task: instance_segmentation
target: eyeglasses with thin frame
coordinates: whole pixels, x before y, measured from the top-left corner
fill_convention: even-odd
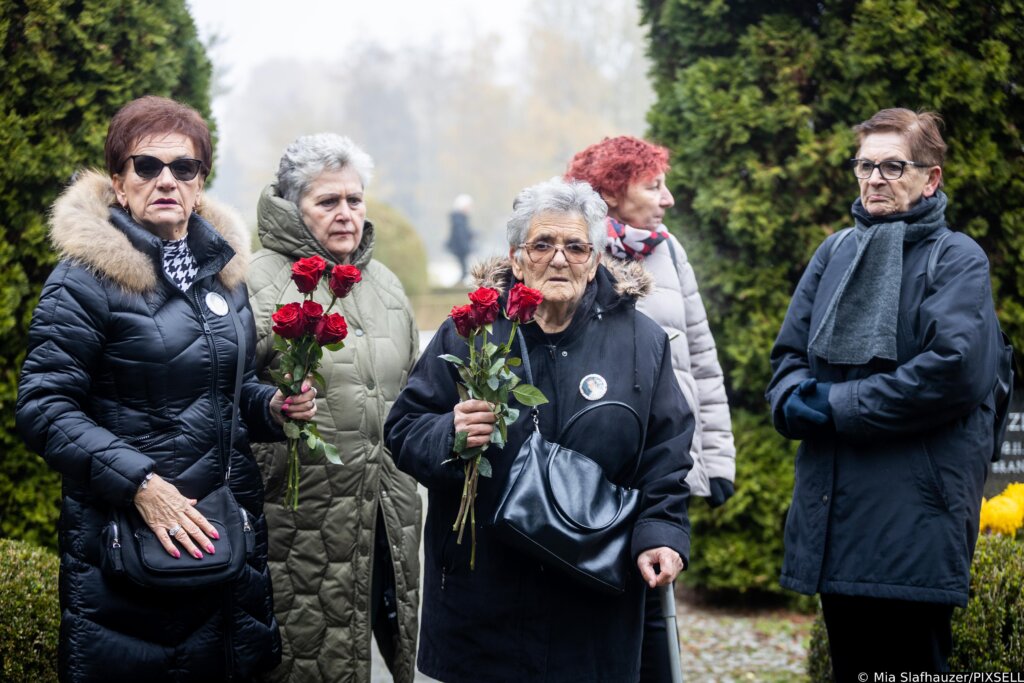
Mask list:
[[[593,250],[593,244],[588,242],[572,242],[560,245],[544,241],[520,243],[519,247],[525,250],[531,261],[536,264],[546,263],[552,260],[556,251],[561,251],[567,262],[573,264],[582,264],[588,261]]]
[[[128,157],[132,162],[136,175],[145,180],[150,180],[159,176],[165,167],[169,167],[173,176],[180,181],[191,181],[197,176],[203,166],[203,161],[192,158],[180,158],[169,162],[165,162],[153,156],[147,155],[135,155]]]
[[[913,161],[899,160],[888,160],[876,163],[868,159],[855,158],[849,160],[849,164],[856,177],[860,179],[869,179],[877,167],[882,178],[886,180],[896,180],[902,177],[904,170],[907,165],[923,168],[927,168],[931,165],[917,163]]]

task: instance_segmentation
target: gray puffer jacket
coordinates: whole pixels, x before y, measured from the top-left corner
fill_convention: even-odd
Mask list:
[[[724,384],[723,372],[718,360],[716,345],[709,326],[707,316],[694,273],[684,248],[673,235],[669,241],[663,242],[642,261],[655,280],[655,288],[649,295],[638,301],[637,308],[658,323],[669,334],[674,373],[689,407],[698,418],[690,454],[695,464],[686,478],[692,495],[702,497],[710,496],[709,479],[719,478],[735,482],[735,449],[729,406]]]

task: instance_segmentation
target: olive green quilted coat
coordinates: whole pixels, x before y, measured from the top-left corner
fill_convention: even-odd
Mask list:
[[[321,372],[328,386],[319,395],[316,422],[321,435],[339,448],[344,465],[333,465],[320,458],[303,455],[298,511],[284,506],[287,452],[285,444],[268,444],[254,450],[262,470],[266,491],[265,512],[269,529],[269,553],[275,611],[283,634],[283,661],[268,680],[309,683],[319,681],[369,683],[371,632],[369,621],[370,583],[377,507],[382,509],[392,556],[398,600],[399,646],[393,665],[395,682],[413,681],[419,596],[419,551],[421,504],[414,479],[398,471],[384,446],[382,428],[387,413],[406,380],[418,353],[418,335],[409,303],[395,274],[372,258],[373,226],[367,221],[361,243],[351,262],[362,270],[363,279],[334,310],[344,314],[349,328],[344,350],[325,352]],[[279,359],[272,346],[271,316],[281,304],[302,299],[290,279],[290,269],[295,260],[319,253],[332,268],[335,261],[303,224],[295,205],[280,198],[272,185],[263,192],[258,205],[258,225],[263,248],[253,256],[249,276],[251,302],[257,325],[257,370],[266,382]],[[331,295],[324,283],[314,297],[326,308]]]

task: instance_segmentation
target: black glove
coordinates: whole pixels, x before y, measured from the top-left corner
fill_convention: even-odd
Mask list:
[[[830,431],[834,426],[832,420],[832,411],[828,401],[828,396],[831,383],[819,383],[812,377],[800,383],[784,402],[783,411],[788,430],[794,438],[803,439]]]
[[[735,492],[734,483],[724,478],[717,477],[709,479],[710,494],[706,499],[711,508],[715,508],[720,506],[726,502]]]

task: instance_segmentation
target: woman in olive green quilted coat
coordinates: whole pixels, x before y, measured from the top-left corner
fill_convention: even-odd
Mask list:
[[[369,156],[346,138],[332,133],[301,137],[289,146],[282,157],[276,183],[266,187],[258,202],[258,227],[263,248],[252,257],[249,285],[257,327],[257,370],[266,382],[279,359],[272,347],[272,315],[281,304],[302,300],[290,277],[294,261],[317,254],[333,265],[345,262],[361,269],[363,279],[339,305],[349,331],[342,351],[325,351],[321,372],[327,384],[320,389],[316,422],[322,437],[338,447],[344,464],[337,467],[318,457],[302,454],[298,510],[284,506],[287,453],[285,444],[273,444],[255,451],[264,476],[274,606],[283,637],[283,660],[268,681],[370,681],[371,630],[396,682],[413,681],[419,595],[419,548],[421,504],[414,479],[398,471],[383,445],[382,424],[418,355],[418,336],[410,305],[396,276],[373,258],[374,231],[365,215],[364,190],[374,166]],[[326,308],[331,295],[323,282],[314,297]]]

